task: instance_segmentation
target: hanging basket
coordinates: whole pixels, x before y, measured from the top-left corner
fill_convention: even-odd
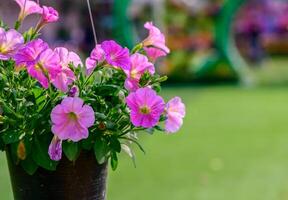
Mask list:
[[[88,151],[83,151],[75,162],[71,162],[65,157],[60,161],[56,171],[50,171],[40,168],[32,175],[28,175],[21,166],[14,164],[11,159],[10,152],[6,153],[8,162],[13,192],[15,200],[67,200],[106,200],[107,163],[100,165],[97,162],[93,153]]]

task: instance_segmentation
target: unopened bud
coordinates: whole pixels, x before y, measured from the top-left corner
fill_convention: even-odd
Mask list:
[[[70,90],[68,95],[71,97],[78,97],[79,95],[79,91],[78,87],[74,85]]]
[[[21,140],[18,145],[17,150],[17,157],[21,160],[25,160],[26,158],[26,150],[24,142]]]

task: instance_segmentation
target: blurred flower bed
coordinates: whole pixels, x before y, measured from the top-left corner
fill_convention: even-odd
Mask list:
[[[228,1],[220,0],[120,0],[92,0],[91,5],[98,37],[101,42],[108,38],[113,38],[121,44],[130,47],[139,42],[139,38],[143,37],[145,31],[142,25],[145,21],[152,20],[165,31],[168,38],[168,45],[172,51],[167,60],[160,60],[158,71],[162,74],[168,74],[171,82],[181,82],[234,81],[239,81],[239,75],[221,54],[215,37],[217,24],[223,8]],[[286,55],[288,51],[288,0],[243,0],[244,3],[236,14],[232,29],[236,45],[244,59],[254,68],[273,56]],[[64,46],[78,52],[89,52],[93,47],[93,36],[88,14],[86,3],[75,0],[69,0],[55,1],[43,0],[43,4],[48,2],[62,12],[60,23],[48,30],[44,28],[42,37],[47,41],[58,46]],[[12,1],[0,7],[0,17],[7,21],[12,21],[17,17],[15,11],[16,3]],[[27,22],[29,27],[34,21],[32,16]]]

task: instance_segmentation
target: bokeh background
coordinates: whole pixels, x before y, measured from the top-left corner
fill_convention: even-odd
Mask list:
[[[131,47],[147,35],[143,25],[145,21],[153,21],[167,34],[167,42],[173,53],[156,63],[159,73],[168,75],[169,79],[162,92],[166,100],[176,95],[182,97],[187,106],[187,114],[183,127],[179,133],[169,136],[155,132],[153,136],[144,134],[140,136],[147,155],[136,150],[137,169],[126,155],[121,156],[119,168],[116,172],[110,172],[108,200],[242,200],[288,200],[288,56],[288,0],[91,0],[97,35],[100,41],[111,38],[126,46]],[[54,6],[59,10],[61,18],[59,22],[44,29],[41,37],[56,47],[62,45],[79,52],[85,58],[95,45],[89,19],[86,0],[63,0],[59,1],[41,0],[41,3]],[[13,199],[4,152],[0,153],[0,199],[7,200]],[[11,25],[18,15],[18,8],[14,0],[0,0],[0,18]],[[37,18],[29,17],[25,22],[24,28],[28,28],[37,22]]]

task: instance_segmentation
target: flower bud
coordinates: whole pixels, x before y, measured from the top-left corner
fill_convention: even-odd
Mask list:
[[[21,140],[18,145],[17,150],[17,157],[21,160],[25,160],[26,158],[26,150],[24,142]]]

